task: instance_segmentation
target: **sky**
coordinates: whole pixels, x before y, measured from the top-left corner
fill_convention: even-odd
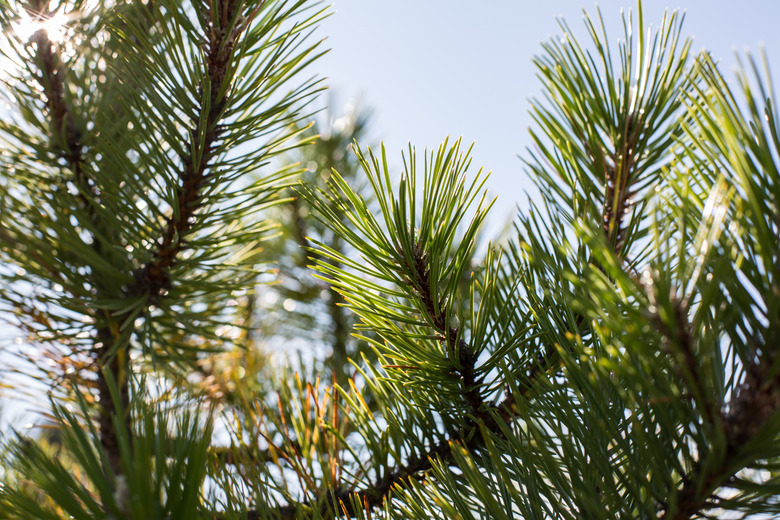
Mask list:
[[[594,16],[596,3],[567,0],[526,1],[492,0],[469,2],[462,0],[395,0],[391,3],[372,0],[335,0],[334,13],[321,24],[319,34],[331,50],[313,68],[326,79],[340,104],[356,97],[375,111],[372,138],[383,141],[393,164],[400,165],[400,153],[410,141],[419,149],[435,147],[446,137],[463,137],[465,143],[475,142],[473,167],[483,166],[493,172],[488,184],[492,195],[499,195],[491,219],[493,230],[514,213],[518,204],[525,207],[526,191],[532,189],[519,156],[528,157],[529,99],[541,93],[541,85],[536,76],[531,57],[541,52],[541,43],[561,34],[555,19],[564,18],[583,44],[588,39],[582,22],[584,9]],[[645,23],[657,28],[666,9],[685,11],[683,33],[694,38],[692,51],[708,50],[719,62],[730,80],[736,67],[735,51],[757,53],[763,45],[773,70],[780,71],[780,2],[773,0],[706,1],[652,0],[643,2]],[[610,0],[598,2],[612,45],[622,33],[621,10],[636,12],[636,2]]]

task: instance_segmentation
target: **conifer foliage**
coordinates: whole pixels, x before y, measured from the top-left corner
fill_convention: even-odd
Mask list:
[[[602,16],[587,17],[581,39],[565,23],[535,59],[543,94],[530,103],[534,124],[524,166],[540,192],[508,241],[479,248],[479,232],[492,203],[486,197],[487,175],[471,167],[470,150],[457,139],[420,153],[411,145],[395,168],[387,153],[324,138],[317,145],[334,158],[333,142],[353,158],[329,171],[277,165],[314,138],[303,123],[320,85],[305,69],[323,51],[309,36],[326,9],[304,0],[0,1],[4,93],[13,103],[0,122],[0,313],[29,348],[3,347],[19,371],[49,387],[48,435],[14,432],[1,446],[0,519],[87,519],[658,518],[677,520],[720,516],[780,515],[780,358],[776,355],[780,325],[780,126],[769,76],[750,56],[733,87],[706,53],[693,56],[678,13],[666,16],[656,28],[645,23],[641,7],[625,15],[617,45]],[[331,304],[339,300],[355,319],[353,333],[371,352],[332,348],[339,357],[327,377],[282,367],[260,355],[255,286],[274,272],[273,246],[264,248],[286,213],[272,208],[292,208],[292,227],[317,276],[336,292],[318,290],[341,325],[353,323]],[[284,287],[322,287],[292,280],[301,269],[277,259]],[[303,223],[301,207],[311,208],[318,221]],[[298,184],[292,200],[288,188],[316,171],[318,179]],[[297,297],[311,303],[317,289]]]

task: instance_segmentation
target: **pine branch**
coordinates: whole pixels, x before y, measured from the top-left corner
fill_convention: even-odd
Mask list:
[[[484,427],[501,439],[506,437],[499,421],[508,422],[518,415],[514,404],[516,396],[509,397],[497,405],[486,403],[480,391],[480,382],[475,378],[476,358],[467,342],[459,337],[461,328],[449,326],[446,306],[437,310],[433,299],[441,296],[431,294],[431,280],[426,258],[419,243],[414,246],[413,266],[406,266],[407,271],[414,273],[412,285],[440,341],[445,344],[455,374],[460,378],[462,388],[469,408],[467,421],[469,426],[430,447],[425,453],[411,458],[371,486],[363,489],[341,489],[318,500],[286,505],[278,508],[277,513],[284,519],[298,518],[296,511],[315,508],[324,516],[330,511],[339,511],[349,517],[356,517],[361,512],[381,505],[396,486],[403,485],[411,479],[423,480],[437,460],[448,466],[455,463],[451,448],[453,444],[461,445],[472,451],[477,451],[485,446],[484,437],[474,434],[474,428]],[[529,377],[521,391],[523,397],[529,395],[537,378],[545,372],[546,362],[554,360],[554,356],[550,356],[541,361],[542,365],[529,372]],[[249,520],[260,518],[258,511],[250,510],[247,516]],[[359,504],[360,509],[355,509],[355,504]]]
[[[708,427],[714,427],[722,421],[720,410],[722,403],[712,399],[704,384],[704,377],[701,373],[700,366],[700,360],[695,349],[695,341],[688,318],[688,306],[677,300],[672,300],[671,305],[674,312],[674,317],[676,328],[672,330],[656,316],[656,323],[669,341],[676,344],[681,353],[679,372],[682,377],[692,389],[695,400],[701,404],[701,411],[702,419]]]
[[[186,246],[186,236],[193,225],[201,203],[202,189],[214,172],[210,170],[210,163],[217,148],[222,130],[218,124],[224,113],[230,91],[225,85],[226,75],[238,37],[248,24],[247,20],[236,22],[236,10],[243,3],[236,1],[217,2],[217,14],[208,26],[205,36],[207,48],[205,63],[208,80],[208,88],[201,87],[201,106],[193,120],[195,125],[190,134],[191,141],[182,149],[191,150],[189,155],[181,157],[183,168],[179,173],[179,185],[176,190],[176,207],[171,216],[167,218],[165,228],[156,243],[153,259],[133,273],[135,283],[126,290],[129,296],[148,294],[150,306],[172,286],[171,272],[177,257]],[[255,10],[260,11],[262,3]]]
[[[82,189],[85,184],[81,170],[83,159],[81,151],[82,136],[76,124],[71,108],[66,101],[64,95],[64,79],[65,71],[53,44],[49,39],[45,29],[40,29],[34,33],[31,39],[36,45],[37,54],[36,58],[40,66],[41,74],[37,79],[41,86],[46,99],[46,105],[50,122],[50,134],[53,147],[59,150],[66,160],[73,171],[77,185]],[[38,1],[31,8],[33,17],[45,19],[51,16],[47,9],[48,2]],[[79,193],[84,206],[88,206],[84,193]]]
[[[454,373],[460,378],[462,389],[469,407],[469,425],[473,427],[482,426],[500,439],[506,439],[500,422],[508,423],[518,417],[517,398],[530,396],[535,384],[541,377],[557,371],[563,366],[560,353],[551,343],[547,343],[543,352],[521,372],[526,376],[518,392],[508,392],[505,398],[497,404],[485,403],[479,388],[480,382],[475,378],[476,358],[467,342],[460,337],[460,328],[449,326],[446,306],[438,310],[433,297],[441,298],[431,294],[430,273],[426,264],[427,260],[419,242],[414,248],[413,265],[406,265],[406,270],[415,274],[411,282],[431,325],[435,330],[440,341],[445,344]],[[338,510],[350,517],[355,517],[363,510],[381,505],[395,486],[402,485],[410,479],[422,480],[437,459],[446,465],[455,463],[451,448],[453,444],[461,445],[474,453],[484,447],[485,441],[481,435],[475,435],[470,427],[464,434],[451,436],[433,446],[422,456],[414,457],[371,487],[360,490],[339,490],[332,497],[322,502],[314,501],[279,507],[281,518],[294,518],[299,507],[318,507],[321,513]],[[604,232],[616,255],[620,253],[623,245],[614,230],[626,229],[625,221],[629,216],[627,211],[611,211],[611,206],[605,203],[602,221],[610,225],[604,227]],[[586,320],[582,315],[576,315],[575,329],[580,330]],[[627,200],[628,187],[622,186],[620,200]],[[358,511],[353,504],[361,504],[362,508]],[[398,253],[398,257],[404,258],[403,253]]]
[[[459,337],[461,328],[449,326],[446,305],[437,312],[434,297],[441,301],[441,295],[431,295],[431,281],[426,256],[423,252],[421,243],[416,243],[414,251],[414,265],[406,268],[416,275],[412,281],[426,314],[431,319],[431,324],[439,337],[439,341],[446,345],[449,359],[453,366],[453,370],[461,379],[461,386],[470,407],[470,413],[475,417],[479,415],[485,403],[482,397],[474,374],[476,358],[467,342]],[[403,253],[399,253],[399,257],[404,258]]]
[[[395,487],[403,485],[411,479],[422,480],[432,468],[434,463],[439,462],[443,465],[453,465],[455,461],[451,446],[456,445],[463,446],[473,453],[485,447],[484,438],[480,435],[473,435],[473,431],[464,431],[462,435],[453,435],[429,448],[424,454],[411,458],[371,486],[361,489],[346,489],[338,490],[332,495],[326,495],[320,500],[312,500],[282,506],[275,510],[283,520],[297,519],[299,510],[315,509],[326,518],[329,511],[340,511],[349,518],[356,518],[364,509],[356,510],[353,504],[357,503],[362,504],[364,508],[373,508],[381,505],[388,498]],[[481,424],[499,438],[504,440],[505,434],[500,425],[499,418],[505,422],[517,417],[517,410],[512,406],[518,397],[529,397],[537,379],[526,381],[518,396],[513,396],[496,405],[486,403],[476,415],[477,424]],[[260,512],[250,509],[247,513],[247,520],[260,519]],[[534,378],[542,377],[543,369],[532,372]]]
[[[11,232],[0,222],[0,242],[8,246],[12,246],[20,251],[24,250],[31,260],[35,262],[46,271],[46,273],[54,279],[60,282],[62,286],[68,290],[72,296],[78,296],[66,283],[65,277],[61,271],[53,266],[50,262],[42,257],[40,253],[26,246],[23,242],[18,239],[18,235]]]
[[[603,227],[608,243],[612,245],[614,252],[619,256],[623,248],[626,233],[625,218],[628,214],[631,207],[630,198],[630,181],[638,179],[638,173],[634,171],[635,165],[636,146],[639,133],[635,128],[642,124],[634,121],[638,118],[633,114],[629,114],[626,118],[621,141],[623,145],[622,149],[615,151],[608,162],[602,160],[605,170],[603,221]]]
[[[201,108],[194,118],[194,127],[190,132],[190,141],[181,148],[191,152],[181,158],[183,164],[176,193],[176,205],[158,239],[150,261],[131,274],[135,282],[123,289],[125,299],[146,295],[145,308],[153,305],[171,286],[171,270],[178,256],[186,246],[185,237],[195,222],[203,187],[210,177],[209,167],[219,143],[221,130],[218,123],[224,114],[230,90],[225,83],[238,38],[251,21],[253,14],[242,19],[237,10],[243,3],[230,1],[211,7],[218,11],[206,28],[205,41],[205,66],[208,79],[201,91]],[[77,186],[80,209],[85,212],[91,230],[86,241],[99,257],[108,260],[114,255],[111,230],[107,230],[98,212],[100,207],[100,191],[86,174],[84,167],[84,140],[71,107],[65,99],[64,70],[54,45],[49,39],[45,30],[39,30],[33,37],[37,50],[36,62],[40,65],[41,73],[38,79],[45,96],[53,148],[59,150],[73,174],[73,183]],[[133,327],[121,331],[119,326],[136,316],[138,309],[134,308],[115,315],[97,310],[94,355],[97,368],[96,388],[98,393],[100,410],[98,424],[102,443],[114,473],[121,473],[119,447],[113,422],[116,412],[109,381],[113,381],[119,389],[119,403],[124,410],[130,409],[127,382],[129,374],[129,349],[124,345],[134,332]],[[97,299],[121,297],[104,286],[98,274],[92,274]],[[44,18],[51,15],[46,10],[47,2],[37,2],[31,9],[37,10],[33,16]],[[129,432],[128,415],[122,420]],[[257,13],[265,3],[260,3],[252,13]],[[143,14],[146,18],[151,6],[147,6]],[[130,38],[135,42],[138,36],[133,34]]]
[[[430,275],[421,245],[417,243],[414,250],[413,265],[406,265],[406,270],[415,274],[411,282],[426,314],[440,341],[445,344],[455,374],[459,377],[469,408],[469,422],[472,427],[480,425],[499,438],[506,438],[499,421],[510,422],[518,416],[517,398],[529,396],[537,380],[553,371],[557,372],[563,366],[560,352],[549,342],[542,353],[523,370],[525,377],[524,384],[517,393],[507,392],[507,396],[498,404],[486,403],[479,390],[479,382],[475,378],[476,358],[467,342],[459,337],[460,328],[449,326],[446,306],[437,311],[431,290]],[[455,463],[450,446],[457,443],[474,452],[485,446],[484,438],[470,430],[463,435],[455,435],[433,446],[421,457],[414,457],[371,487],[361,490],[341,490],[335,493],[336,508],[331,497],[319,506],[321,512],[338,510],[350,517],[355,517],[362,511],[382,504],[395,486],[402,485],[410,479],[422,479],[437,459],[446,464]],[[626,179],[630,179],[635,162],[623,161],[620,175],[607,175],[608,181],[602,220],[607,241],[611,244],[613,254],[620,255],[624,244],[625,220],[629,218],[629,184]],[[314,501],[305,504],[282,506],[279,511],[283,518],[294,518],[298,507],[313,507]],[[575,329],[580,330],[586,320],[582,315],[577,315]],[[636,136],[629,128],[625,141],[636,140]],[[614,199],[616,204],[607,204],[608,199]],[[624,152],[630,157],[633,150],[629,149]],[[354,504],[363,504],[359,512]],[[401,251],[397,257],[405,258]],[[618,190],[614,189],[615,184],[619,184]]]
[[[545,351],[524,370],[525,384],[514,387],[516,395],[510,395],[496,404],[486,402],[482,395],[476,364],[478,356],[461,336],[460,326],[451,326],[447,301],[442,294],[435,294],[434,287],[454,287],[451,280],[442,286],[441,280],[433,280],[425,243],[417,234],[429,238],[425,232],[419,231],[402,238],[394,237],[394,249],[384,251],[385,258],[390,259],[386,279],[398,285],[416,305],[422,319],[416,326],[433,328],[433,337],[443,345],[450,368],[446,375],[457,379],[465,402],[464,427],[448,432],[446,439],[435,443],[423,454],[409,459],[379,481],[362,489],[335,489],[330,496],[324,489],[319,496],[303,502],[285,505],[276,510],[284,518],[295,518],[296,511],[312,509],[323,515],[334,514],[335,510],[354,517],[365,509],[377,506],[387,499],[393,488],[411,479],[424,479],[437,458],[446,465],[456,463],[450,446],[457,444],[475,452],[485,446],[486,438],[475,430],[480,429],[505,440],[506,424],[517,418],[519,411],[515,400],[521,396],[529,397],[539,379],[562,366],[560,355],[552,344],[546,345]],[[415,205],[414,198],[397,208],[395,200],[391,203],[389,182],[383,185],[380,181],[387,173],[380,173],[378,163],[374,163],[375,174],[367,161],[364,165],[387,222],[408,223],[404,209]],[[464,204],[467,197],[450,185],[455,177],[448,162],[435,163],[432,157],[429,163],[437,168],[429,180],[433,185],[425,188],[430,193],[444,192],[458,202],[441,202],[442,206]],[[343,207],[337,212],[313,198],[310,192],[305,192],[318,210],[328,217],[326,223],[360,250],[363,244],[353,231],[334,222],[341,222]],[[353,202],[362,222],[371,220],[364,203],[339,176],[333,176],[344,197]],[[436,221],[447,209],[429,207],[424,202],[423,219],[428,211],[433,222],[425,221],[427,232],[434,234],[430,229],[454,229],[452,222],[440,223]],[[474,239],[474,221],[478,222],[484,213],[479,210],[454,261],[465,262],[467,257],[463,252]],[[402,184],[400,196],[405,197],[414,192],[414,181],[407,187]],[[336,280],[336,285],[343,284],[347,294],[356,290],[351,282]],[[372,308],[358,309],[366,314],[364,321],[371,323]],[[390,245],[390,239],[377,242],[380,251]],[[341,258],[331,253],[326,255],[328,263]],[[377,254],[368,248],[364,254],[369,258]],[[328,264],[326,272],[335,274],[339,272]],[[463,215],[463,207],[454,216],[457,222]],[[400,224],[396,233],[406,232]],[[448,243],[446,239],[435,235],[437,240]],[[338,199],[328,195],[329,203]],[[446,155],[440,147],[439,157]],[[408,252],[399,244],[407,244]],[[365,234],[371,237],[373,228]],[[350,302],[356,303],[356,298],[349,298]],[[577,326],[584,320],[578,317]],[[448,276],[456,276],[456,269]]]
[[[237,40],[249,22],[244,20],[236,24],[237,10],[241,5],[241,1],[226,1],[217,4],[218,15],[213,17],[205,32],[207,49],[205,63],[210,88],[201,90],[201,105],[194,118],[195,126],[190,132],[190,142],[183,148],[191,151],[190,155],[182,157],[183,167],[179,174],[179,185],[176,190],[177,209],[167,219],[152,260],[132,273],[135,283],[124,289],[125,297],[131,298],[146,294],[145,308],[152,305],[171,288],[171,270],[186,244],[185,237],[195,222],[203,187],[209,176],[208,170],[219,142],[220,130],[218,123],[224,113],[229,91],[224,84]],[[107,367],[98,372],[98,388],[102,410],[99,423],[102,443],[115,474],[121,474],[119,445],[112,421],[116,413],[110,393],[106,370],[119,387],[120,403],[126,415],[124,422],[129,433],[129,398],[127,380],[130,368],[129,348],[120,346],[119,329],[115,325],[98,330],[99,357]],[[123,324],[134,317],[136,308],[114,317],[114,323]],[[131,337],[133,327],[124,337]]]
[[[759,359],[748,368],[746,380],[736,389],[735,396],[723,406],[717,421],[726,444],[721,454],[710,451],[699,451],[697,464],[692,471],[680,480],[681,485],[674,501],[674,506],[663,504],[664,511],[659,517],[665,520],[687,520],[710,507],[717,491],[732,480],[748,463],[756,458],[745,449],[756,436],[780,411],[780,374],[777,369],[777,353],[774,347],[777,343],[780,327],[780,316],[776,316],[769,328],[770,334],[766,345],[755,345],[754,350]],[[704,464],[718,455],[720,460],[715,464]]]
[[[90,222],[97,230],[102,227],[95,208],[99,205],[99,193],[84,171],[83,137],[76,123],[72,108],[65,99],[64,68],[54,44],[49,39],[46,30],[40,29],[33,36],[37,53],[36,59],[40,67],[40,75],[37,79],[42,87],[49,119],[51,145],[61,154],[73,175],[73,182],[78,189],[77,196],[81,210],[85,211]],[[97,369],[97,388],[100,406],[98,421],[102,444],[107,454],[109,465],[115,473],[120,473],[120,461],[119,446],[113,424],[113,417],[116,413],[114,402],[109,389],[107,375],[119,385],[121,405],[126,411],[130,402],[127,387],[120,373],[120,366],[126,361],[117,354],[115,332],[108,322],[97,328],[95,347],[92,353],[95,357]],[[47,2],[37,2],[30,7],[33,17],[45,19],[53,15],[47,11]],[[90,232],[88,242],[99,256],[104,257],[103,239],[94,232]],[[98,297],[105,297],[104,288],[96,276],[93,281]],[[123,422],[128,432],[130,427],[127,416]]]

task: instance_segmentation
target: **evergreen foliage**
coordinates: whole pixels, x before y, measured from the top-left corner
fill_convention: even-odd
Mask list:
[[[289,200],[279,207],[275,215],[281,225],[279,238],[266,244],[264,257],[277,266],[278,273],[272,286],[259,286],[258,321],[264,342],[272,344],[281,340],[302,350],[302,356],[326,361],[320,372],[324,379],[330,381],[327,372],[340,384],[345,384],[349,375],[353,373],[349,359],[357,356],[360,343],[350,334],[355,321],[354,315],[342,306],[342,298],[324,281],[311,276],[309,265],[318,254],[311,249],[311,240],[317,240],[345,256],[355,255],[342,238],[312,216],[313,206],[291,190]],[[306,132],[317,137],[312,144],[295,150],[286,159],[306,167],[300,174],[299,183],[311,187],[323,187],[334,169],[359,190],[364,181],[360,164],[351,150],[354,142],[366,143],[371,117],[370,110],[350,102],[341,113],[335,113],[332,108],[326,108]],[[333,108],[338,103],[332,94],[328,99],[328,105]],[[345,220],[345,216],[336,214],[338,219]]]
[[[49,435],[12,434],[1,448],[0,519],[10,519],[563,518],[659,518],[674,520],[722,516],[780,515],[780,358],[776,355],[780,322],[780,126],[769,76],[749,55],[732,88],[706,53],[693,57],[676,12],[651,29],[638,11],[624,16],[621,40],[613,46],[601,15],[585,18],[586,37],[579,41],[566,23],[534,60],[544,91],[530,106],[535,122],[525,167],[540,192],[508,241],[479,249],[479,232],[492,203],[486,196],[487,174],[472,169],[469,150],[457,140],[419,154],[410,144],[397,177],[385,152],[348,144],[363,131],[363,116],[319,139],[305,124],[321,84],[304,70],[322,51],[309,35],[326,10],[306,1],[239,0],[118,2],[0,0],[6,92],[15,104],[0,124],[0,311],[35,353],[6,346],[26,375],[50,387]],[[331,329],[300,337],[332,345],[333,358],[323,374],[280,367],[259,350],[266,332],[255,289],[279,268],[278,292],[305,310],[283,322],[308,329],[327,315]],[[303,259],[290,242],[303,246],[318,279],[302,279]],[[307,164],[276,167],[291,155]],[[344,335],[354,322],[354,341]]]

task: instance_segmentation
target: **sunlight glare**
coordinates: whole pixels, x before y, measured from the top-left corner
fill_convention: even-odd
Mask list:
[[[20,21],[14,24],[14,30],[22,41],[28,41],[34,34],[40,30],[46,31],[49,40],[54,43],[62,43],[66,37],[67,31],[67,24],[69,16],[62,13],[56,13],[49,17],[32,17],[25,13]]]

